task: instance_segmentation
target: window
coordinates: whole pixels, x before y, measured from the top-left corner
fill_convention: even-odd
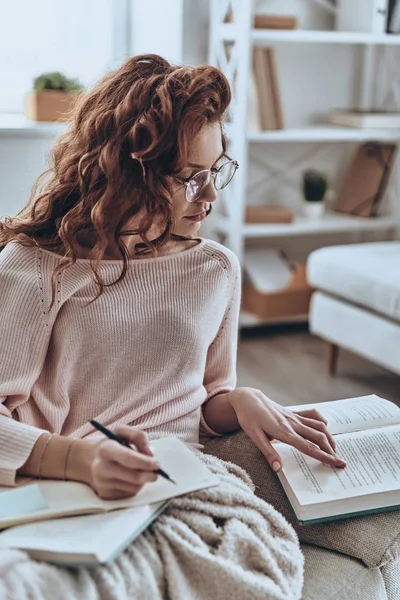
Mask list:
[[[123,58],[121,49],[128,40],[128,35],[125,30],[127,21],[125,12],[128,7],[128,0],[0,0],[0,113],[19,113],[23,111],[24,94],[32,88],[33,78],[41,73],[48,71],[62,71],[67,77],[77,78],[86,86],[90,86],[106,72],[116,66],[117,53]]]

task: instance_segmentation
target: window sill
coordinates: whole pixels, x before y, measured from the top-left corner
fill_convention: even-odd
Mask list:
[[[69,127],[69,122],[41,122],[31,121],[25,118],[24,114],[16,114],[0,113],[0,135],[18,135],[41,136],[39,137],[47,136],[54,137],[64,132]]]

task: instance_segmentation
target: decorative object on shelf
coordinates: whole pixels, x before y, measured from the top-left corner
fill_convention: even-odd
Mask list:
[[[377,110],[368,110],[355,109],[351,110],[335,110],[330,113],[328,117],[328,121],[333,124],[337,125],[360,128],[400,128],[400,112]]]
[[[264,206],[250,205],[246,207],[245,219],[246,223],[291,223],[293,220],[293,212],[288,208],[281,206],[269,205],[271,206]]]
[[[309,306],[312,290],[307,281],[305,265],[291,262],[283,251],[277,249],[256,248],[247,250],[244,259],[244,274],[242,288],[242,309],[268,320],[297,316],[303,316],[308,314]]]
[[[75,79],[69,79],[59,72],[49,72],[41,75],[35,78],[33,84],[33,91],[29,92],[25,95],[24,113],[27,119],[38,121],[65,121],[69,120],[69,115],[75,104],[80,94],[83,90],[83,86]]]
[[[325,209],[324,199],[328,188],[328,184],[327,177],[322,173],[313,169],[309,169],[303,172],[303,177],[302,188],[305,201],[304,204],[304,212],[307,217],[312,218],[320,218],[323,216]]]
[[[262,130],[275,130],[284,128],[283,115],[276,62],[275,49],[271,47],[255,47],[253,53],[253,65],[258,96],[258,103],[260,111],[260,118]]]
[[[380,203],[382,199],[394,161],[397,145],[374,142],[368,142],[358,146],[356,151],[347,171],[335,205],[334,210],[364,217],[374,217],[378,215]]]
[[[351,31],[366,32],[376,34],[384,34],[387,28],[388,0],[338,0],[335,13],[336,14],[335,25],[337,30],[344,31]]]
[[[298,20],[296,16],[283,15],[263,14],[255,14],[253,18],[253,27],[256,29],[273,29],[292,30],[298,28]]]
[[[387,33],[400,33],[400,0],[389,0],[388,12],[387,21],[387,27],[386,29]]]

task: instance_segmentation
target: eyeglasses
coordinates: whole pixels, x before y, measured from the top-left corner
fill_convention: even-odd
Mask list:
[[[203,190],[210,182],[213,178],[213,183],[216,190],[218,191],[226,187],[232,179],[236,172],[239,166],[238,162],[225,155],[228,160],[218,168],[214,168],[203,170],[188,178],[173,177],[175,180],[186,186],[186,200],[189,202],[193,202],[199,199]]]

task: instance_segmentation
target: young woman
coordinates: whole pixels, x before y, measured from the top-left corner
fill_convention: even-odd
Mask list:
[[[0,378],[0,485],[14,486],[16,475],[66,479],[87,482],[102,499],[134,496],[144,483],[155,479],[158,466],[148,445],[148,437],[175,436],[199,448],[199,428],[211,435],[221,435],[242,428],[263,453],[274,470],[280,469],[280,459],[270,440],[279,439],[328,464],[345,466],[334,451],[334,442],[318,412],[295,413],[275,403],[256,388],[236,388],[236,354],[241,285],[239,261],[233,252],[217,242],[196,236],[202,220],[210,213],[218,191],[229,183],[239,165],[227,154],[222,122],[231,98],[228,81],[220,71],[210,66],[176,67],[154,54],[131,58],[117,70],[105,76],[77,105],[70,128],[55,145],[51,172],[40,192],[34,191],[30,203],[16,216],[0,223],[0,304],[2,308]],[[96,432],[89,420],[94,418],[137,445],[138,453],[126,448]]]

